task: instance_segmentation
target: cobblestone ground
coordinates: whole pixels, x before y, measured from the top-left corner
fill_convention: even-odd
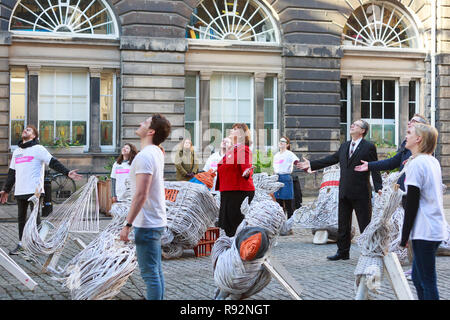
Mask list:
[[[356,244],[352,245],[350,260],[333,262],[327,261],[326,256],[336,253],[336,244],[316,245],[312,244],[312,235],[309,230],[294,228],[294,235],[279,237],[277,245],[272,249],[272,254],[290,273],[303,289],[302,296],[303,300],[354,300],[355,292],[354,284],[355,278],[353,274],[358,260],[359,252]],[[210,257],[195,257],[193,250],[186,250],[180,259],[172,260],[163,260],[163,268],[165,279],[165,300],[212,300],[215,289]],[[34,291],[30,291],[15,278],[1,267],[0,278],[0,300],[67,300],[71,299],[70,291],[49,276],[41,273],[39,266],[26,261],[20,256],[11,256],[38,285]],[[2,207],[3,216],[0,212],[0,248],[6,252],[15,247],[15,242],[17,238],[17,224],[12,217],[17,209],[13,205],[8,208]],[[145,287],[137,268],[115,299],[120,300],[141,300],[145,291]],[[438,283],[441,299],[450,300],[450,256],[437,256]],[[287,291],[273,278],[269,285],[259,293],[251,297],[250,300],[292,300]],[[395,296],[386,275],[382,282],[382,288],[380,294],[370,297],[375,300],[396,300]],[[63,266],[80,250],[72,241],[68,241],[58,265]],[[86,244],[93,239],[94,235],[78,235]],[[110,222],[110,218],[102,217],[101,222],[102,229]],[[415,296],[414,286],[409,282],[412,291]],[[408,270],[410,266],[403,266],[404,270]]]

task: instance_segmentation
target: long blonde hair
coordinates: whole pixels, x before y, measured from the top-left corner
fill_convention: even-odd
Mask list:
[[[419,142],[418,148],[420,153],[431,154],[433,153],[436,147],[437,143],[438,135],[438,131],[433,127],[427,124],[419,123],[414,123],[413,125],[415,130],[415,134],[423,139]]]

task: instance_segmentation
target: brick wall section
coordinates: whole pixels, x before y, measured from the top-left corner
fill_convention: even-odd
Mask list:
[[[122,125],[121,130],[122,144],[126,142],[134,143],[139,147],[138,138],[134,133],[141,122],[152,114],[158,112],[163,113],[172,124],[172,135],[163,145],[166,151],[166,172],[175,172],[173,165],[172,151],[179,142],[179,138],[184,132],[184,88],[185,84],[184,55],[186,48],[185,40],[131,37],[123,36],[121,40],[122,117],[121,121]]]

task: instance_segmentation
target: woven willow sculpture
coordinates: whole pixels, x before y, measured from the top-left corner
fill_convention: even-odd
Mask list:
[[[84,185],[59,206],[46,218],[42,220],[41,224],[37,226],[36,220],[39,208],[39,198],[35,195],[28,200],[33,202],[34,206],[29,218],[24,228],[22,243],[27,255],[35,262],[42,264],[38,258],[40,255],[49,255],[62,251],[69,233],[99,233],[99,209],[97,193],[97,183],[98,179],[94,176],[91,176],[86,184]]]
[[[270,194],[278,190],[283,184],[278,182],[277,175],[269,176],[265,173],[253,175],[255,187],[255,196],[249,206],[247,197],[240,208],[245,217],[237,229],[235,237],[227,237],[223,231],[220,237],[216,241],[212,251],[211,258],[214,275],[214,279],[217,289],[215,296],[216,299],[227,299],[238,300],[247,298],[262,290],[271,281],[271,275],[262,265],[274,244],[282,226],[286,219],[284,212],[280,205],[271,198]],[[235,241],[239,234],[253,227],[263,228],[268,236],[268,248],[263,257],[249,261],[242,260]]]
[[[383,183],[382,195],[375,194],[373,203],[372,216],[372,220],[358,239],[357,242],[361,250],[361,254],[354,272],[356,277],[355,286],[355,291],[358,287],[362,276],[366,276],[366,284],[369,290],[376,293],[380,289],[383,272],[383,258],[389,251],[392,243],[394,243],[398,235],[399,229],[394,227],[391,220],[395,212],[398,212],[399,206],[401,206],[401,200],[404,193],[396,183],[401,174],[406,170],[406,168],[399,172],[394,172],[385,177]]]
[[[132,231],[130,235],[130,242],[126,243],[119,240],[119,235],[129,211],[131,203],[131,195],[129,182],[127,179],[126,184],[126,191],[123,196],[124,201],[112,204],[111,213],[113,218],[110,224],[91,242],[79,253],[67,263],[65,267],[58,270],[52,270],[55,275],[54,279],[59,281],[70,290],[72,299],[77,300],[96,300],[111,299],[115,297],[130,276],[131,276],[137,265],[136,251],[134,241],[134,232]]]
[[[312,203],[306,204],[294,211],[293,215],[288,221],[288,223],[296,222],[302,228],[312,229],[327,230],[334,233],[338,225],[338,214],[339,192],[340,169],[339,165],[334,165],[324,169],[324,172],[318,196]]]
[[[219,207],[216,200],[205,185],[189,182],[165,182],[166,195],[167,227],[161,239],[163,256],[166,259],[181,257],[184,249],[193,249],[199,242],[205,233],[208,227],[212,227],[219,214]]]

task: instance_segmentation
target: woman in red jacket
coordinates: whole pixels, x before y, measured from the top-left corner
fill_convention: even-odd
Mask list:
[[[228,150],[222,159],[218,164],[217,175],[216,190],[220,191],[221,198],[219,216],[219,227],[223,229],[228,237],[234,236],[237,228],[242,221],[244,217],[241,212],[240,207],[245,198],[249,197],[249,203],[253,199],[255,190],[252,177],[253,172],[252,163],[252,152],[250,151],[251,139],[250,131],[246,124],[242,123],[238,123],[233,125],[229,138],[233,141],[234,147]]]

